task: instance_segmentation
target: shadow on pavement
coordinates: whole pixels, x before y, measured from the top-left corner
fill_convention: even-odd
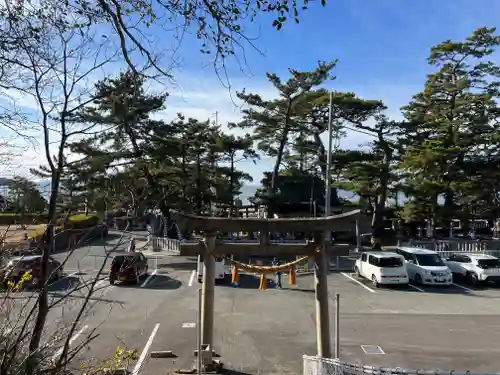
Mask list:
[[[55,281],[48,285],[48,291],[51,292],[61,291],[75,288],[80,284],[81,280],[79,277],[69,276],[67,276],[59,280]]]
[[[109,233],[101,238],[93,240],[89,240],[87,244],[89,246],[103,246],[107,245],[107,246],[111,247],[114,245],[107,244],[110,242],[108,241],[117,240],[122,236],[118,234],[114,233]],[[123,237],[123,243],[127,243],[127,237]]]
[[[163,290],[174,290],[179,288],[182,286],[182,282],[164,275],[160,275],[156,274],[151,279],[142,289]]]
[[[180,262],[176,263],[168,263],[158,264],[157,268],[162,269],[166,269],[170,268],[180,270],[195,270],[196,268],[196,263],[188,262]]]
[[[313,294],[315,293],[314,289],[296,288],[294,288],[285,286],[281,289],[285,292],[293,292],[308,293]]]
[[[220,283],[220,286],[225,287],[237,288],[250,289],[258,289],[260,284],[260,280],[258,277],[251,275],[244,274],[240,274],[239,277],[239,282],[238,286],[235,286],[231,284],[231,280],[229,279],[227,283]],[[270,284],[269,282],[268,285]]]
[[[164,275],[155,274],[148,280],[147,284],[144,285],[149,276],[141,278],[140,282],[136,284],[131,282],[118,282],[114,285],[119,288],[149,289],[150,290],[174,290],[180,288],[182,284],[180,281]]]
[[[249,372],[234,370],[236,369],[223,368],[220,372],[220,374],[233,375],[250,375],[253,374]]]

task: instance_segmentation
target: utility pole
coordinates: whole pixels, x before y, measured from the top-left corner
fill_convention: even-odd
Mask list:
[[[214,154],[214,159],[212,165],[213,172],[214,176],[214,182],[216,182],[217,178],[217,162]],[[218,111],[215,111],[215,125],[217,128],[218,124]],[[215,209],[214,204],[212,201],[211,206],[211,215],[214,216]],[[213,187],[213,192],[215,196],[216,194],[216,187]]]
[[[333,112],[332,114],[333,106],[333,92],[330,92],[329,101],[329,108],[328,131],[328,142],[327,161],[325,181],[325,217],[330,216],[331,212],[331,190],[330,186],[331,182],[332,155],[332,149],[333,127]],[[325,239],[328,244],[331,242],[331,228],[328,228],[325,234]]]

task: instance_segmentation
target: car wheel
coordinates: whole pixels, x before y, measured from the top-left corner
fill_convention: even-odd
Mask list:
[[[468,283],[474,286],[476,286],[479,284],[479,280],[477,274],[470,272],[471,273],[467,273],[466,278]]]
[[[198,278],[198,283],[202,283],[202,278]]]
[[[361,275],[360,274],[359,268],[356,266],[355,266],[354,270],[356,277],[360,278]]]
[[[373,274],[371,279],[374,287],[378,288],[379,286],[379,284],[375,275],[374,276]]]
[[[422,283],[422,278],[420,274],[416,274],[415,277],[415,283],[419,285],[423,284]]]

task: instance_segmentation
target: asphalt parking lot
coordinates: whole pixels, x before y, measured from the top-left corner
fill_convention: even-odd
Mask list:
[[[467,370],[485,372],[500,371],[500,288],[490,287],[473,288],[465,284],[458,283],[448,288],[422,287],[374,288],[369,281],[359,280],[349,272],[328,275],[332,340],[333,345],[334,307],[335,292],[340,294],[340,358],[350,362],[391,367]],[[80,324],[72,334],[72,346],[80,345],[89,335],[98,334],[76,361],[92,358],[96,361],[111,356],[118,345],[138,350],[139,360],[129,364],[131,375],[158,375],[192,367],[194,363],[193,351],[196,345],[196,320],[198,285],[195,275],[196,259],[167,255],[149,259],[150,274],[137,285],[109,285],[104,275],[98,275],[96,270],[105,255],[105,250],[116,244],[116,236],[105,243],[77,250],[66,263],[67,279],[54,286],[51,295],[53,302],[77,284],[84,288],[73,292],[51,312],[47,332],[61,332],[76,315],[84,300],[86,291],[85,284],[97,277],[95,292]],[[215,350],[230,371],[245,374],[302,374],[302,354],[316,354],[313,275],[298,276],[298,285],[288,285],[288,278],[284,277],[284,289],[258,290],[258,277],[242,274],[240,287],[217,285],[215,305]],[[148,354],[158,350],[171,350],[177,357],[172,359],[151,359]],[[361,345],[380,346],[379,354],[365,354]],[[24,294],[20,293],[16,301],[23,302]]]

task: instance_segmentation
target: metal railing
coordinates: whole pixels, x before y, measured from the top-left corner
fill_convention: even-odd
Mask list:
[[[500,251],[500,240],[473,240],[453,239],[448,240],[411,240],[403,244],[403,246],[424,248],[440,252],[473,252],[496,251]]]
[[[399,375],[499,375],[500,373],[482,373],[462,370],[461,371],[436,369],[434,370],[420,369],[418,370],[414,369],[394,368],[382,367],[350,363],[336,359],[322,358],[315,356],[311,356],[303,355],[303,375],[359,375],[363,374],[384,375],[388,375],[392,374]]]
[[[172,239],[165,237],[158,237],[152,236],[152,238],[150,239],[153,251],[167,251],[180,253],[180,251],[181,241],[180,241],[176,239]]]

